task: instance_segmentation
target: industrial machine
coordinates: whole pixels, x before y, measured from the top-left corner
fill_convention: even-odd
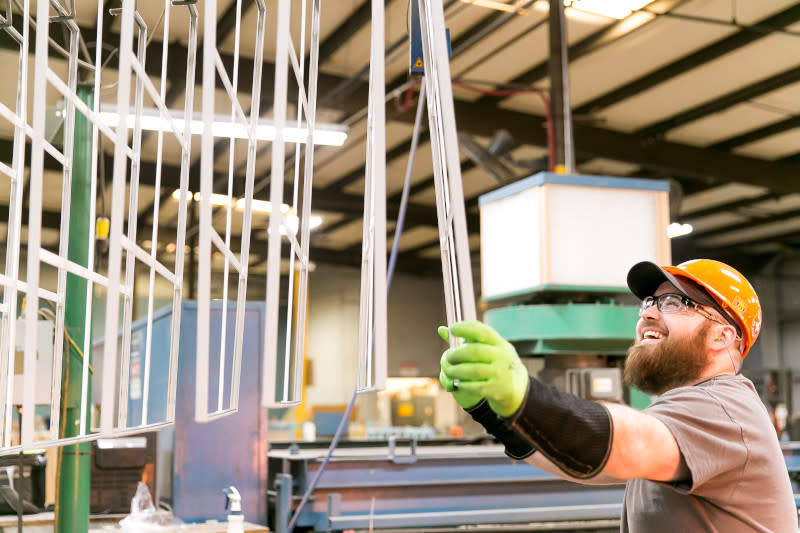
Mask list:
[[[252,334],[245,337],[242,349],[242,372],[240,384],[240,402],[238,412],[210,423],[199,423],[194,420],[197,302],[183,301],[181,310],[178,393],[175,401],[176,417],[175,426],[161,429],[154,440],[148,437],[146,450],[134,450],[137,438],[127,440],[131,447],[120,454],[119,450],[95,450],[102,464],[94,464],[93,475],[103,475],[98,491],[106,480],[113,481],[118,492],[122,474],[126,475],[125,497],[130,507],[129,491],[135,491],[137,476],[149,481],[155,501],[169,504],[175,517],[187,522],[203,522],[210,519],[225,520],[228,513],[220,503],[223,489],[234,484],[241,494],[242,508],[247,522],[266,523],[266,470],[267,414],[261,403],[264,304],[255,302],[248,303],[245,312],[245,329]],[[149,379],[153,393],[148,398],[148,411],[157,415],[167,411],[167,379],[169,372],[169,341],[172,308],[166,307],[154,313],[152,330],[153,344],[148,374],[144,371],[129,373],[129,389],[143,391],[142,382]],[[227,311],[228,340],[232,338],[235,308],[231,303],[225,311],[219,301],[210,306],[211,342],[218,343],[223,315]],[[147,320],[132,323],[132,365],[148,368],[135,359],[143,355],[147,329]],[[143,394],[130,394],[128,412],[132,420],[140,416],[144,400]],[[96,342],[94,356],[97,368],[103,367],[102,339]],[[97,496],[97,510],[105,509],[111,505]],[[146,455],[155,468],[141,470]],[[217,379],[219,367],[211,364],[211,379]],[[99,384],[93,391],[97,399],[102,393]],[[229,374],[231,370],[229,360],[224,371]],[[103,445],[112,446],[112,440]]]
[[[623,357],[632,341],[638,306],[627,287],[625,277],[630,266],[644,259],[665,265],[671,263],[667,226],[669,222],[669,185],[666,181],[540,173],[480,197],[482,297],[488,308],[482,318],[515,345],[520,356],[536,358],[539,364],[531,365],[538,378],[562,390],[589,399],[623,402],[642,408],[650,402],[642,392],[624,390],[621,378]]]

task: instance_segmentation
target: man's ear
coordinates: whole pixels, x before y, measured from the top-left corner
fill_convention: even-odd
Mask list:
[[[721,349],[725,347],[739,350],[739,346],[737,344],[737,337],[735,329],[731,326],[721,326],[711,340],[715,344],[715,348],[719,348]]]

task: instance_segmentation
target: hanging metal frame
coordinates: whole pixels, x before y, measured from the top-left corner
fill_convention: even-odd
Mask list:
[[[118,435],[138,433],[174,424],[180,318],[183,284],[189,171],[191,152],[191,119],[199,15],[195,6],[187,3],[189,18],[189,35],[183,129],[178,127],[164,100],[167,50],[162,57],[162,77],[160,90],[155,88],[144,69],[147,40],[147,26],[137,12],[135,0],[123,0],[120,15],[121,28],[120,35],[116,110],[119,115],[119,122],[114,137],[114,150],[109,241],[108,279],[104,341],[100,435]],[[168,128],[181,148],[181,165],[178,222],[174,265],[171,269],[156,258],[160,206],[158,202],[154,205],[153,225],[150,250],[146,250],[138,244],[137,229],[140,161],[142,136],[141,118],[145,91],[158,108],[161,120],[169,124]],[[152,393],[149,379],[152,351],[153,288],[156,273],[173,287],[167,406],[164,420],[154,420],[148,410],[149,397]],[[131,353],[131,328],[133,313],[133,284],[137,262],[145,265],[149,272],[148,308],[145,345],[144,380],[141,419],[129,421]],[[159,134],[157,155],[156,198],[160,195],[160,171],[162,162],[163,130]],[[169,41],[169,11],[172,4],[165,0],[164,43]],[[133,86],[134,108],[130,110],[131,78],[134,72],[136,76]],[[128,145],[128,122],[133,121],[132,146]],[[133,48],[134,26],[138,29],[136,55]],[[128,208],[125,210],[126,183],[130,190]],[[121,330],[118,330],[120,303],[122,307]]]
[[[165,114],[163,78],[160,94],[143,72],[148,29],[136,12],[133,0],[123,2],[117,101],[119,114],[124,115],[116,132],[101,121],[100,112],[100,73],[95,71],[93,106],[89,107],[77,96],[77,67],[96,68],[78,59],[80,31],[71,12],[54,0],[37,3],[35,23],[27,0],[23,3],[21,35],[4,17],[0,25],[21,46],[16,108],[12,110],[0,103],[0,115],[15,126],[12,165],[0,164],[0,171],[11,179],[5,273],[0,275],[3,291],[0,354],[0,450],[7,451],[63,445],[109,436],[150,430],[173,422],[177,360],[177,340],[183,271],[182,257],[176,258],[173,271],[157,260],[154,247],[148,252],[137,245],[135,223],[141,135],[139,120],[145,89]],[[127,423],[128,372],[134,260],[146,264],[152,277],[157,273],[174,286],[173,342],[170,348],[170,378],[167,418],[155,422],[149,419],[145,408],[141,420]],[[95,205],[91,202],[86,267],[68,259],[75,112],[83,114],[92,125],[92,153],[91,184],[93,191],[97,185],[97,141],[100,133],[115,143],[115,159],[112,196],[109,275],[104,275],[95,269]],[[78,435],[60,439],[61,390],[66,286],[67,274],[85,279],[87,307],[82,337],[73,340],[84,355],[91,352],[92,295],[96,284],[107,290],[106,320],[100,427],[90,432],[88,421],[91,411],[89,357],[83,357]],[[52,304],[55,335],[49,426],[45,433],[34,431],[34,417],[37,382],[37,331],[41,301]],[[42,206],[46,179],[44,161],[45,152],[61,166],[61,228],[57,254],[42,247]],[[23,391],[19,442],[12,445],[11,424],[14,380],[17,310],[22,293],[26,296],[27,307],[24,328]],[[64,147],[61,151],[44,137],[47,89],[55,89],[64,99]],[[66,81],[49,67],[50,24],[56,21],[67,30],[67,66]],[[20,280],[22,209],[26,141],[31,140],[26,280]],[[190,4],[190,56],[187,62],[187,80],[194,80],[197,11]],[[188,129],[174,134],[183,148],[182,193],[185,199],[189,157],[189,133]],[[57,269],[56,292],[41,288],[41,264]],[[33,53],[33,99],[28,103],[29,39],[32,28],[37,29]],[[98,2],[96,65],[102,65],[103,1]],[[126,234],[122,232],[129,160],[130,164],[130,196]],[[134,112],[129,109],[131,68],[137,72]],[[152,319],[152,287],[145,364],[148,376]],[[133,146],[128,145],[127,115],[134,117]],[[137,57],[132,52],[134,22],[138,27]],[[120,298],[123,310],[122,330],[118,331]],[[145,407],[150,391],[147,380],[143,390]],[[126,255],[125,276],[121,275],[123,249]],[[158,218],[156,206],[153,233],[157,236]],[[167,33],[170,4],[165,2]],[[162,59],[162,79],[165,73],[167,54]],[[187,95],[187,110],[191,111],[191,90]],[[32,112],[32,124],[26,124],[29,106]],[[160,176],[161,142],[159,138],[158,167]],[[185,225],[185,208],[178,218]]]
[[[257,17],[250,110],[246,116],[238,96],[238,75],[242,14],[241,0],[237,0],[234,39],[233,71],[230,75],[225,68],[217,47],[216,30],[217,0],[206,0],[203,46],[202,103],[202,120],[203,124],[201,160],[198,249],[197,334],[195,408],[195,419],[199,422],[206,422],[237,412],[238,407],[252,218],[252,206],[257,144],[256,133],[258,122],[263,59],[263,49],[266,21],[266,5],[264,0],[256,0]],[[247,133],[247,160],[243,218],[239,255],[233,251],[231,245],[232,214],[235,201],[233,196],[235,139],[230,138],[229,151],[225,234],[221,237],[214,226],[211,196],[214,192],[214,121],[217,75],[222,82],[230,102],[230,121],[241,125]],[[224,259],[221,310],[221,324],[215,397],[216,406],[210,406],[210,363],[212,250],[221,253]],[[229,308],[228,283],[231,267],[238,275],[237,296],[231,310],[235,313],[233,342],[228,341],[228,322]],[[231,374],[225,375],[230,351]],[[225,397],[226,383],[228,391],[227,403]]]
[[[307,16],[306,0],[301,1],[299,55],[294,47],[291,32],[291,8],[299,3],[289,0],[278,0],[273,117],[276,134],[272,146],[271,158],[269,239],[268,244],[266,311],[263,378],[263,405],[269,407],[284,407],[299,404],[302,398],[302,385],[306,334],[313,167],[319,57],[321,0],[312,0],[309,46],[308,78],[304,71]],[[301,153],[300,142],[295,143],[292,203],[286,213],[282,208],[284,192],[286,144],[285,140],[289,63],[298,86],[297,109],[297,127],[307,129],[302,171],[300,167]],[[288,295],[283,351],[279,354],[280,271],[283,239],[288,240],[289,258]],[[295,213],[301,214],[296,222],[290,222]]]
[[[428,112],[439,232],[443,274],[447,321],[448,325],[465,320],[474,320],[476,316],[474,292],[462,183],[461,168],[458,145],[443,7],[441,3],[418,0],[423,43],[424,79],[428,96]]]
[[[385,82],[384,3],[379,0],[372,0],[372,13],[366,159],[362,253],[358,368],[356,389],[360,393],[385,389],[387,369],[386,229],[386,165]]]

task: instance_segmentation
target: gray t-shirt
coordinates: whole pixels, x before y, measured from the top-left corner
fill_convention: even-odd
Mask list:
[[[683,532],[707,531],[714,532],[798,532],[798,518],[787,470],[776,434],[765,409],[749,380],[741,376],[721,375],[696,385],[676,388],[661,395],[644,411],[663,422],[675,438],[691,475],[690,479],[667,483],[636,479],[627,482],[621,520],[621,531],[634,533]]]

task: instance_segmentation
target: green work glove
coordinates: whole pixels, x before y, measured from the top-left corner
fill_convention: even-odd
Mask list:
[[[515,413],[521,405],[525,397],[529,383],[528,373],[512,345],[504,339],[492,328],[478,321],[464,321],[450,327],[450,333],[466,341],[462,346],[446,351],[442,366],[442,373],[451,380],[459,379],[457,390],[461,394],[469,394],[476,398],[486,398],[492,410],[500,416],[509,417]]]
[[[470,409],[479,403],[483,398],[464,391],[459,388],[455,388],[453,380],[447,374],[447,370],[449,366],[447,359],[449,353],[453,350],[448,350],[443,353],[440,361],[441,367],[439,378],[441,384],[446,391],[452,393],[454,398],[463,409]],[[449,343],[449,329],[443,325],[438,328],[438,334],[443,338],[445,342]]]

